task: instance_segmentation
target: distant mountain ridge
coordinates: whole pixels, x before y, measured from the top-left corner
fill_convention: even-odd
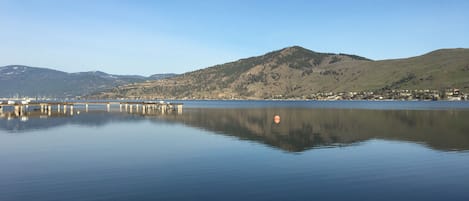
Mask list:
[[[469,49],[458,48],[437,50],[423,55],[409,58],[374,61],[361,56],[345,54],[319,53],[297,46],[292,46],[258,56],[243,59],[190,72],[171,78],[142,83],[123,85],[102,93],[95,95],[100,98],[117,98],[124,97],[128,98],[163,99],[167,98],[180,99],[259,99],[282,98],[307,98],[313,93],[324,92],[375,91],[397,89],[432,89],[459,88],[463,91],[469,91]]]
[[[22,65],[7,65],[9,66],[0,67],[0,87],[0,97],[27,96],[32,97],[43,96],[52,97],[72,97],[84,95],[110,89],[117,86],[126,84],[142,82],[175,76],[175,74],[158,74],[147,77],[136,75],[114,75],[99,71],[93,71],[72,73],[68,73],[52,69],[26,66]]]
[[[88,98],[131,98],[154,99],[234,99],[308,98],[317,93],[370,91],[372,92],[399,89],[439,89],[458,88],[465,93],[469,93],[469,49],[461,48],[436,50],[420,56],[406,58],[374,61],[361,56],[347,54],[321,53],[312,51],[299,46],[292,46],[264,54],[260,56],[251,57],[190,72],[179,75],[173,74],[158,74],[147,77],[136,75],[114,75],[99,71],[68,73],[56,70],[18,65],[11,65],[0,68],[0,85],[5,87],[0,87],[0,97],[24,96],[35,97],[71,97],[87,95]]]

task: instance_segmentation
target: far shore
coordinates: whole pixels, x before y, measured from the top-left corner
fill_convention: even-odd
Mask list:
[[[425,99],[257,99],[253,98],[237,99],[212,99],[208,98],[202,99],[182,99],[172,98],[150,99],[126,98],[104,99],[97,99],[89,98],[91,99],[75,98],[37,98],[39,99],[33,98],[0,98],[0,101],[19,101],[23,100],[40,101],[81,101],[85,102],[88,101],[109,101],[118,100],[123,101],[121,100],[136,101],[158,101],[162,100],[169,101],[301,101],[324,102],[344,102],[348,101],[353,102],[361,101],[380,102],[465,102],[469,100],[461,99],[441,99],[437,100]]]

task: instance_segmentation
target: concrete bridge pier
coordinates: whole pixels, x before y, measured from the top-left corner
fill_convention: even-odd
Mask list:
[[[161,111],[163,115],[166,111],[167,106],[166,105],[162,105],[161,107]]]
[[[85,112],[88,112],[88,103],[86,103],[85,106]]]
[[[59,103],[57,106],[57,112],[61,113],[60,112],[61,105]]]
[[[182,110],[183,106],[182,105],[178,105],[177,108],[177,110],[178,114],[182,114]]]
[[[14,112],[16,116],[20,116],[20,107],[18,106],[14,106]]]
[[[19,107],[19,115],[22,116],[24,112],[23,113],[24,109],[24,106],[22,105],[20,106]]]

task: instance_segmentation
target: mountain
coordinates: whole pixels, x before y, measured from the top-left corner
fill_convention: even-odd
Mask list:
[[[434,51],[424,55],[410,58],[375,61],[360,56],[345,54],[319,53],[297,46],[293,46],[258,56],[214,66],[180,75],[172,78],[142,83],[124,85],[96,95],[101,98],[117,98],[121,97],[134,98],[214,99],[229,99],[234,98],[253,99],[276,98],[296,98],[307,97],[313,93],[324,92],[377,91],[395,89],[433,89],[460,88],[464,91],[469,91],[469,49],[445,49]]]
[[[23,96],[35,97],[36,96],[63,97],[73,97],[97,92],[110,89],[117,86],[133,83],[143,82],[149,80],[155,80],[159,75],[154,75],[151,77],[147,77],[135,75],[115,75],[109,74],[99,71],[82,72],[74,73],[69,73],[45,68],[41,68],[18,65],[10,65],[8,66],[0,67],[0,87],[0,97]]]

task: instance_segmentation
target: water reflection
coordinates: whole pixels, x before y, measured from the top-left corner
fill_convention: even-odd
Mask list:
[[[469,150],[469,111],[460,110],[434,111],[410,111],[388,110],[331,109],[260,108],[244,108],[233,109],[208,108],[204,109],[188,109],[182,114],[173,113],[167,114],[137,114],[96,112],[84,113],[72,116],[61,113],[54,113],[46,117],[39,114],[31,113],[20,118],[13,118],[4,113],[0,119],[0,129],[12,132],[26,132],[30,130],[45,129],[70,124],[97,126],[113,122],[143,121],[181,123],[188,126],[199,128],[224,135],[234,136],[242,140],[249,140],[263,143],[286,151],[297,152],[313,148],[350,145],[355,143],[373,139],[399,140],[421,143],[438,150]]]
[[[386,111],[372,110],[315,109],[289,109],[197,109],[180,116],[168,116],[164,119],[168,119],[219,133],[238,137],[241,139],[254,140],[289,151],[301,151],[315,147],[332,146],[340,146],[372,139],[402,140],[423,143],[433,148],[443,150],[469,150],[469,124],[469,111],[404,111],[390,110]],[[281,117],[281,122],[277,124],[273,122],[271,117],[277,114]]]
[[[22,133],[38,130],[44,130],[62,126],[70,125],[97,126],[102,126],[111,122],[116,122],[137,121],[141,119],[140,117],[124,113],[109,113],[101,111],[80,112],[75,114],[59,112],[44,113],[39,111],[30,111],[21,115],[17,115],[13,112],[4,112],[0,113],[0,131],[3,130],[7,132]]]

